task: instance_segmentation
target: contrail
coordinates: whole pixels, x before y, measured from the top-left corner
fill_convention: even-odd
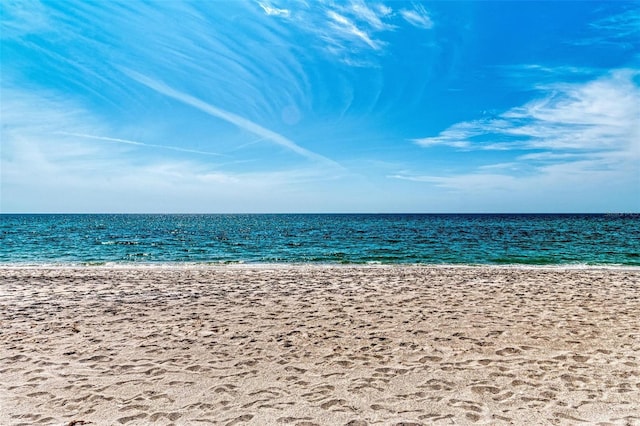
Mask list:
[[[127,69],[122,69],[126,74],[136,81],[157,92],[191,106],[204,112],[210,115],[221,119],[237,126],[262,138],[267,139],[300,155],[312,160],[330,164],[342,168],[339,164],[328,158],[304,148],[287,138],[273,131],[263,127],[245,118],[214,106],[194,97],[176,90],[170,87],[164,83],[150,78],[137,72]]]
[[[159,145],[155,144],[151,144],[135,141],[123,139],[92,135],[79,133],[63,132],[55,132],[58,134],[70,136],[80,137],[90,139],[101,140],[131,145],[155,148],[159,148],[164,149],[182,152],[199,154],[215,156],[223,156],[223,154],[216,153],[212,152],[195,150],[171,146]]]

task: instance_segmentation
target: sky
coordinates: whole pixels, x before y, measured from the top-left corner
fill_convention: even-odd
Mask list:
[[[1,34],[0,212],[79,212],[220,213],[301,212],[640,212],[640,2],[524,1],[423,2],[343,0],[173,1],[1,0],[0,9]]]

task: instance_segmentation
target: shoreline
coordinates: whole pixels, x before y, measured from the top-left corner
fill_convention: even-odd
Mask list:
[[[53,424],[183,424],[290,425],[469,424],[573,424],[577,423],[640,424],[640,270],[393,266],[382,265],[329,267],[314,265],[257,268],[247,264],[196,268],[102,268],[0,268],[0,423],[10,425]]]
[[[511,270],[509,269],[568,271],[579,270],[600,270],[640,272],[640,265],[602,264],[586,264],[582,263],[570,264],[524,264],[520,263],[508,264],[472,264],[436,263],[432,264],[420,263],[340,263],[301,262],[251,263],[240,262],[218,263],[194,262],[159,262],[139,263],[97,262],[93,263],[31,263],[27,264],[13,263],[0,264],[0,271],[15,269],[23,270],[34,269],[84,269],[91,270],[96,269],[111,270],[169,270],[174,269],[178,270],[191,269],[203,270],[230,269],[315,269],[324,270],[334,268],[339,270],[344,269],[394,269],[427,269],[431,268],[442,269],[480,269]]]

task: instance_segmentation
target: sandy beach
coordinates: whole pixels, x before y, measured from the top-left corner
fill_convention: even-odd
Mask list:
[[[61,268],[0,268],[0,425],[120,425],[156,424],[163,425],[294,425],[551,424],[640,425],[640,269],[577,269],[446,267],[223,266],[219,267]]]

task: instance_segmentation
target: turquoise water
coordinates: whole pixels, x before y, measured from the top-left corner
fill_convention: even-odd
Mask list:
[[[627,265],[640,267],[640,215],[438,215],[393,214],[389,215],[327,214],[283,214],[279,215],[0,215],[0,264],[71,264],[184,263],[333,263],[360,264],[372,263],[395,264],[414,263],[433,264]]]

